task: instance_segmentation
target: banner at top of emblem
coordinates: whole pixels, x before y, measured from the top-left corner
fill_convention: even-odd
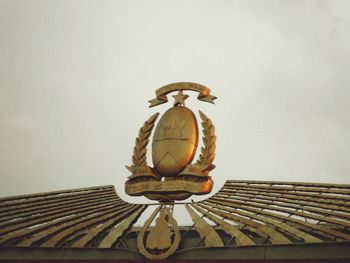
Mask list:
[[[166,85],[156,90],[156,98],[153,99],[149,101],[150,105],[149,107],[152,107],[168,102],[168,99],[166,95],[174,91],[183,90],[190,90],[199,92],[199,94],[197,98],[198,100],[214,104],[214,100],[218,98],[210,94],[210,89],[200,84],[189,82],[177,82],[179,83],[174,83]]]

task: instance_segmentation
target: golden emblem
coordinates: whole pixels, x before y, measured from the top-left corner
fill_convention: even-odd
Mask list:
[[[152,141],[152,153],[153,167],[148,166],[146,156],[149,139],[158,117],[159,113],[152,115],[140,129],[135,145],[132,158],[132,166],[125,166],[132,173],[125,184],[125,192],[133,197],[143,195],[152,200],[156,200],[161,203],[146,222],[138,235],[137,244],[140,252],[148,259],[165,259],[176,251],[179,245],[181,236],[175,219],[172,214],[175,200],[185,200],[193,194],[200,195],[210,193],[214,184],[208,173],[215,167],[212,163],[215,155],[215,145],[216,139],[214,126],[209,118],[203,113],[199,111],[203,129],[203,145],[198,161],[192,164],[198,145],[198,128],[196,116],[190,109],[185,106],[185,101],[189,96],[184,94],[183,91],[190,90],[199,92],[198,100],[212,103],[216,97],[210,95],[210,91],[207,87],[194,83],[183,82],[170,84],[157,90],[155,99],[149,101],[151,107],[168,102],[167,94],[178,90],[178,94],[173,96],[175,100],[173,106],[164,113],[156,126]],[[149,227],[154,221],[156,226]]]
[[[212,163],[215,156],[215,144],[216,140],[215,129],[211,121],[203,112],[199,111],[199,114],[202,121],[204,147],[201,148],[201,153],[198,160],[192,164],[198,145],[198,127],[196,117],[192,111],[185,106],[185,101],[189,96],[184,94],[183,91],[188,90],[199,92],[198,99],[205,102],[214,103],[215,96],[210,95],[210,90],[206,87],[200,84],[184,82],[167,85],[157,90],[155,99],[149,101],[151,107],[168,102],[167,94],[178,90],[178,94],[173,96],[175,100],[173,107],[167,110],[163,115],[157,125],[153,136],[152,145],[152,151],[153,167],[148,166],[146,158],[148,142],[159,113],[152,115],[144,124],[141,128],[137,137],[133,153],[131,166],[126,166],[128,170],[132,173],[125,185],[126,193],[132,196],[138,196],[143,195],[152,200],[157,200],[164,203],[170,203],[176,200],[184,200],[194,194],[201,195],[210,193],[214,183],[208,173],[215,167]]]

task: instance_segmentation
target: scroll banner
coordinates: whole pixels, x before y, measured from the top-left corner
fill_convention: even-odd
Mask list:
[[[167,96],[166,95],[174,91],[183,90],[188,90],[195,91],[199,92],[198,99],[198,100],[214,104],[214,100],[218,98],[210,94],[210,89],[202,85],[196,83],[188,82],[178,82],[180,83],[175,83],[169,84],[160,88],[156,91],[156,98],[149,101],[150,102],[150,106],[148,107],[153,107],[167,102],[168,100]]]
[[[147,181],[131,183],[125,183],[125,189],[126,193],[133,196],[137,196],[142,195],[146,193],[163,193],[167,194],[181,192],[186,192],[196,194],[207,194],[211,190],[214,182],[210,179],[209,180],[202,182],[184,181],[180,180],[176,181]]]

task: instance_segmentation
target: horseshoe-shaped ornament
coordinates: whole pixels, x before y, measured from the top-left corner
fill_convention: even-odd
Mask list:
[[[176,220],[172,217],[172,212],[169,208],[164,205],[160,205],[152,214],[149,219],[145,222],[144,226],[138,235],[137,242],[139,252],[149,259],[156,260],[161,260],[166,258],[173,254],[177,249],[179,245],[181,237],[179,229]],[[155,227],[153,227],[145,240],[145,235],[147,230],[158,214],[160,216],[157,218]],[[162,236],[161,240],[158,239]]]

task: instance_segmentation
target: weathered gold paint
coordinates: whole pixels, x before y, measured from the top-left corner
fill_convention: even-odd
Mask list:
[[[160,176],[174,176],[183,170],[192,161],[195,154],[198,142],[198,128],[196,118],[191,110],[183,106],[177,106],[166,111],[160,120],[156,128],[155,133],[153,138],[152,153],[154,167]]]

